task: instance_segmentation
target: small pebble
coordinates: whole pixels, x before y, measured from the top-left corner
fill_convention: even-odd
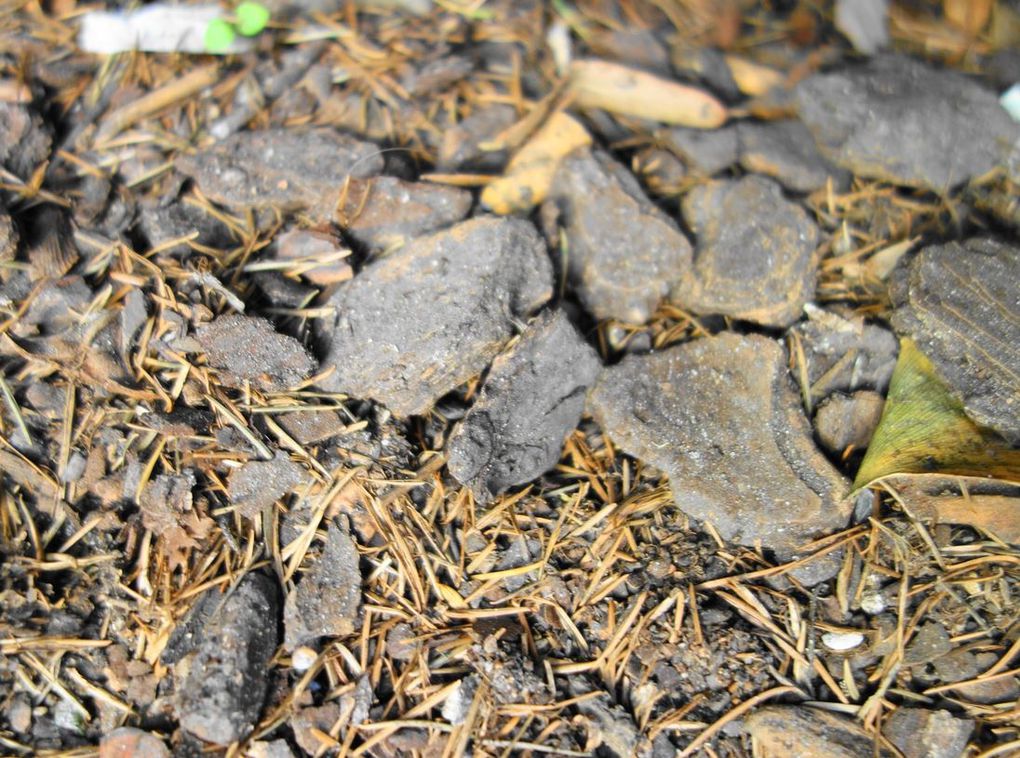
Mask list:
[[[864,635],[858,632],[830,632],[822,635],[822,641],[825,646],[831,650],[839,652],[843,652],[851,650],[861,645],[864,640]]]

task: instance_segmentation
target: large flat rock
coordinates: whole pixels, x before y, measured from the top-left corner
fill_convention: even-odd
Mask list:
[[[335,293],[329,302],[336,310],[330,343],[322,365],[337,367],[325,384],[329,389],[378,401],[400,416],[423,413],[444,394],[483,370],[514,334],[514,325],[545,303],[552,296],[552,269],[544,244],[532,224],[520,219],[481,217],[462,222],[446,230],[414,240],[395,253],[372,263]]]
[[[584,342],[561,310],[539,316],[509,350],[497,357],[477,399],[449,439],[446,447],[450,472],[462,483],[469,486],[480,501],[485,502],[510,487],[531,481],[554,466],[559,457],[565,437],[576,427],[584,408],[586,390],[598,374],[601,364],[594,350]]]
[[[556,174],[550,196],[561,211],[568,242],[566,263],[569,283],[586,309],[597,319],[613,319],[635,323],[645,322],[668,293],[672,283],[679,281],[689,268],[692,254],[690,243],[674,221],[661,211],[647,198],[634,178],[624,167],[602,152],[583,150],[574,153],[562,162]]]
[[[698,314],[720,314],[773,327],[786,327],[798,319],[806,303],[813,297],[817,275],[817,255],[818,229],[800,206],[785,199],[779,186],[770,180],[759,176],[747,176],[739,180],[716,180],[697,187],[687,194],[683,203],[684,216],[697,239],[693,269],[672,291],[671,299]]]
[[[798,115],[812,132],[819,147],[828,158],[858,175],[943,192],[1003,163],[1011,145],[1020,137],[1020,127],[999,104],[996,94],[960,74],[932,68],[910,59],[884,55],[860,67],[813,75],[800,83],[794,92]]]
[[[1013,444],[1020,444],[1020,247],[992,239],[971,239],[961,244],[956,242],[926,247],[914,257],[906,268],[897,270],[890,284],[890,293],[896,308],[892,318],[893,327],[901,334],[909,336],[932,362],[936,372],[974,420],[997,431]]]
[[[815,447],[807,421],[786,369],[786,354],[778,342],[762,336],[725,333],[651,354],[626,357],[619,365],[605,370],[590,394],[590,410],[619,448],[667,472],[677,505],[690,516],[711,522],[725,539],[773,549],[781,560],[793,557],[804,542],[848,525],[852,506],[844,500],[849,484]]]

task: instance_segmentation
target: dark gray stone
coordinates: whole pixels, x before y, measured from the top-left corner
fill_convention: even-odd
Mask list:
[[[317,218],[331,219],[347,178],[360,179],[376,175],[383,169],[384,159],[377,146],[327,128],[300,130],[281,128],[240,132],[193,154],[180,156],[175,164],[178,170],[194,179],[208,198],[225,206],[276,209],[283,211],[309,210]]]
[[[616,366],[605,370],[590,394],[590,407],[598,422],[621,449],[663,470],[669,477],[675,501],[686,514],[711,522],[724,539],[774,550],[781,561],[794,557],[804,542],[847,526],[851,511],[847,482],[815,447],[807,420],[787,371],[785,350],[775,341],[758,335],[744,336],[725,333],[652,354],[628,357]]]
[[[737,163],[739,154],[739,142],[737,129],[734,125],[712,130],[678,127],[657,132],[656,137],[666,147],[681,157],[692,171],[707,176],[711,176],[732,166]]]
[[[744,122],[737,125],[740,147],[740,164],[749,172],[764,174],[775,179],[790,191],[807,193],[825,187],[828,179],[832,178],[837,189],[849,184],[849,174],[844,170],[836,167],[823,157],[816,146],[809,130],[798,120],[786,120],[760,123]]]
[[[900,751],[905,758],[961,758],[965,753],[969,739],[976,725],[973,719],[956,718],[947,710],[930,710],[923,708],[899,707],[883,723],[882,732]]]
[[[444,131],[438,153],[437,168],[442,171],[451,171],[467,169],[497,171],[504,165],[507,159],[506,150],[488,151],[482,149],[482,145],[493,140],[502,132],[514,124],[518,117],[516,110],[513,106],[502,104],[494,104],[478,109],[454,126]]]
[[[175,703],[182,729],[203,740],[223,746],[243,738],[257,721],[267,693],[269,664],[279,642],[279,592],[275,582],[262,573],[250,573],[241,580],[233,590],[224,594],[212,589],[199,603],[202,626],[191,630],[193,646],[173,664],[176,687]]]
[[[550,197],[560,209],[567,236],[566,260],[568,281],[585,307],[595,318],[640,323],[647,321],[669,290],[689,269],[692,254],[690,243],[675,222],[658,209],[645,195],[632,175],[622,166],[603,152],[583,150],[572,154],[562,162],[555,176]]]
[[[340,220],[349,236],[373,252],[394,248],[413,238],[448,226],[465,218],[470,210],[473,202],[472,194],[466,190],[434,183],[405,181],[394,177],[378,177],[373,179],[352,181],[347,193]]]
[[[229,313],[197,328],[195,338],[205,352],[210,365],[218,370],[221,380],[229,386],[240,386],[247,381],[263,391],[282,391],[306,379],[316,368],[316,363],[301,344],[292,337],[276,332],[271,323],[262,318]]]
[[[747,176],[737,181],[715,180],[689,191],[683,202],[684,216],[697,238],[693,270],[672,290],[671,299],[698,314],[720,314],[773,327],[786,327],[799,318],[806,303],[814,296],[818,257],[817,251],[818,229],[801,207],[785,199],[779,186],[770,180],[759,176]]]
[[[41,117],[27,106],[19,104],[0,101],[0,164],[22,179],[28,180],[36,168],[49,157],[52,141]]]
[[[450,473],[459,481],[470,487],[479,501],[484,502],[511,487],[529,482],[553,467],[559,457],[565,437],[576,427],[583,411],[587,387],[595,380],[601,365],[595,351],[584,342],[561,310],[540,315],[510,349],[496,358],[478,398],[448,440],[446,448]]]
[[[896,309],[892,318],[893,327],[901,334],[909,336],[932,362],[937,373],[975,421],[998,432],[1013,444],[1020,444],[1020,288],[1020,247],[991,239],[971,239],[962,244],[956,242],[926,247],[904,267],[895,271],[890,286],[890,294]]]
[[[1003,163],[1011,145],[1020,135],[1020,124],[1015,123],[998,101],[996,94],[958,73],[935,69],[905,57],[881,56],[863,66],[811,76],[796,85],[795,99],[799,117],[810,128],[821,151],[831,160],[861,176],[944,192]]]
[[[294,590],[288,594],[284,607],[285,646],[289,651],[303,644],[313,643],[321,637],[340,637],[350,635],[356,631],[361,602],[361,575],[356,545],[346,530],[334,523],[330,523],[325,547],[309,571],[304,574]]]
[[[337,310],[324,363],[338,369],[325,383],[329,389],[381,402],[400,416],[424,413],[440,397],[483,370],[513,335],[515,322],[535,311],[552,296],[552,268],[541,238],[531,224],[520,219],[481,217],[462,222],[446,230],[414,240],[396,252],[370,264],[352,280],[340,287],[329,302]]]

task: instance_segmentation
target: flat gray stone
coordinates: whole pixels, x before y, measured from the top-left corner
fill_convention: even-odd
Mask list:
[[[930,710],[923,708],[899,707],[883,723],[882,732],[898,748],[905,758],[960,758],[965,754],[968,742],[975,727],[974,720],[955,717],[948,710]]]
[[[174,661],[175,701],[181,728],[206,742],[226,745],[243,738],[257,721],[268,690],[269,662],[278,646],[279,594],[277,584],[263,573],[250,573],[225,595],[217,589],[208,591],[191,614],[194,625],[185,625],[186,638],[167,648],[186,650]]]
[[[195,338],[205,352],[210,365],[218,370],[221,380],[230,386],[240,386],[246,381],[263,391],[281,391],[300,383],[316,370],[316,362],[296,339],[276,331],[270,322],[260,317],[252,317],[239,314],[227,314],[197,328]]]
[[[756,709],[744,719],[745,726],[751,735],[756,755],[775,756],[796,756],[802,758],[891,758],[896,753],[885,748],[876,748],[875,739],[854,720],[822,709],[791,705],[767,705]]]
[[[692,254],[690,243],[674,221],[661,211],[647,198],[634,178],[625,168],[601,151],[581,150],[571,154],[560,164],[549,196],[561,211],[568,242],[566,265],[568,282],[586,309],[597,319],[613,319],[634,323],[646,322],[668,293],[672,283],[679,281],[689,268]]]
[[[371,252],[376,252],[397,247],[410,239],[448,226],[465,218],[472,207],[473,199],[471,191],[429,182],[412,182],[389,176],[363,180],[351,180],[340,219],[347,234]]]
[[[1013,142],[1020,136],[1020,125],[1013,121],[998,101],[996,94],[958,73],[935,69],[905,57],[881,56],[863,66],[811,76],[798,84],[794,93],[799,118],[810,128],[822,153],[837,164],[861,176],[943,192],[1003,163]]]
[[[289,459],[286,455],[280,454],[272,460],[266,461],[251,460],[244,463],[230,474],[228,482],[227,493],[231,505],[235,506],[240,514],[247,518],[255,518],[266,508],[271,507],[276,501],[295,490],[309,475],[301,465]]]
[[[295,589],[288,594],[284,608],[285,648],[291,650],[302,644],[312,643],[323,637],[343,637],[355,632],[361,605],[361,575],[356,545],[346,530],[334,523],[330,523],[325,547],[310,569],[301,578]]]
[[[763,174],[775,179],[788,189],[795,192],[808,193],[824,187],[831,176],[837,188],[848,184],[850,175],[844,170],[836,167],[823,157],[816,146],[809,130],[799,120],[763,122],[742,122],[737,125],[740,147],[740,164],[748,172]]]
[[[772,327],[787,327],[799,318],[806,303],[813,298],[817,276],[817,256],[818,229],[801,207],[785,199],[779,186],[765,177],[747,176],[739,180],[716,180],[694,188],[683,199],[683,214],[697,239],[693,269],[672,291],[670,299],[698,314],[720,314]]]
[[[317,217],[331,218],[347,179],[361,179],[379,174],[385,163],[377,145],[361,141],[332,129],[318,128],[303,130],[276,128],[240,132],[195,153],[179,156],[175,168],[196,181],[203,194],[215,202],[230,207],[272,208],[287,212],[308,209]]]
[[[378,401],[400,416],[424,413],[440,397],[483,370],[512,336],[515,323],[541,307],[552,296],[552,270],[545,246],[534,227],[522,219],[479,217],[417,240],[369,265],[351,281],[342,285],[328,302],[337,310],[323,364],[336,366],[336,371],[325,383],[328,389]]]
[[[787,371],[785,352],[778,342],[758,335],[742,336],[727,332],[652,354],[628,356],[619,365],[606,369],[590,393],[590,410],[619,448],[668,474],[676,503],[686,514],[712,523],[724,539],[774,550],[781,561],[794,557],[805,542],[847,526],[852,508],[845,498],[849,484],[814,446],[810,428]]]
[[[961,244],[956,242],[926,247],[915,256],[906,267],[896,270],[890,283],[890,295],[896,308],[892,318],[893,327],[902,335],[909,336],[932,362],[937,373],[975,421],[998,432],[1013,444],[1020,444],[1020,276],[1020,247],[993,239],[971,239]]]
[[[586,390],[596,377],[601,367],[597,354],[580,336],[561,310],[540,315],[510,349],[496,358],[477,399],[450,437],[446,447],[449,470],[458,481],[470,487],[479,501],[485,503],[508,488],[530,482],[553,467],[559,458],[565,437],[577,426],[584,408]]]
[[[737,129],[734,125],[717,129],[707,130],[684,127],[677,127],[657,132],[656,137],[662,144],[683,159],[692,172],[707,176],[711,176],[736,164],[739,156],[739,142]]]

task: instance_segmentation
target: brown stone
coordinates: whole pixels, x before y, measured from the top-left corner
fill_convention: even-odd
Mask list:
[[[582,150],[574,153],[562,162],[556,174],[550,196],[560,209],[567,236],[566,266],[568,282],[586,309],[597,319],[613,319],[636,323],[647,321],[669,290],[688,270],[691,260],[691,246],[679,227],[647,198],[634,178],[626,169],[604,153]]]
[[[816,278],[818,229],[801,207],[785,199],[779,186],[764,177],[748,176],[736,181],[718,180],[695,188],[683,199],[684,216],[697,238],[693,271],[672,289],[671,298],[682,306],[700,314],[720,314],[773,327],[787,327],[799,318],[805,305],[814,295]]]
[[[171,753],[162,740],[142,730],[131,727],[120,727],[103,736],[99,746],[99,758],[169,758]]]
[[[752,737],[756,757],[765,758],[890,758],[894,755],[893,751],[877,746],[874,738],[852,720],[824,710],[799,706],[772,705],[759,708],[743,720]]]
[[[867,447],[881,417],[884,401],[883,396],[875,392],[863,390],[848,396],[838,393],[831,395],[819,405],[814,421],[815,428],[821,443],[830,452],[836,455],[842,454],[849,446],[856,450],[862,450]]]
[[[957,718],[945,710],[930,710],[922,708],[900,707],[883,722],[883,733],[901,752],[904,758],[960,758],[964,753],[975,726],[974,720]]]
[[[619,448],[668,473],[676,504],[689,515],[711,522],[724,539],[774,550],[781,560],[792,558],[805,541],[847,526],[852,506],[844,499],[849,485],[814,446],[809,427],[787,371],[785,352],[777,342],[761,336],[725,333],[652,354],[628,357],[616,366],[605,370],[590,394],[590,409]]]
[[[512,336],[515,323],[545,303],[552,296],[552,270],[543,242],[532,225],[520,219],[480,217],[415,240],[394,253],[368,265],[357,277],[339,288],[330,301],[336,312],[331,342],[323,362],[338,369],[326,382],[329,389],[381,402],[401,417],[424,412],[440,397],[483,370]]]

